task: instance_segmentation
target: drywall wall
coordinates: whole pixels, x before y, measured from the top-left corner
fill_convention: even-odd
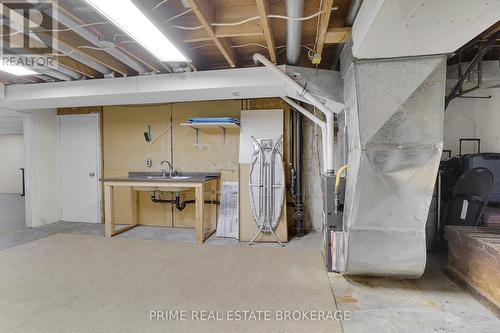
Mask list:
[[[22,193],[22,176],[20,168],[24,168],[24,141],[23,134],[0,134],[0,160],[3,160],[0,164],[0,193]]]
[[[498,126],[500,123],[500,88],[487,88],[479,89],[466,95],[481,97],[492,96],[488,99],[480,98],[455,98],[449,105],[445,113],[444,120],[444,149],[452,149],[452,156],[458,155],[459,149],[459,138],[481,138],[481,152],[493,152],[500,153],[500,132]],[[470,153],[474,152],[474,147],[472,143],[463,143],[463,153]],[[484,86],[490,86],[488,83]]]
[[[32,138],[33,167],[32,200],[32,225],[36,227],[56,222],[59,220],[60,202],[59,198],[58,157],[58,125],[56,109],[43,109],[30,111],[33,115]]]

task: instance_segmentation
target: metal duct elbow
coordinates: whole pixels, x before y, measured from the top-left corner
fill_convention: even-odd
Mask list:
[[[300,59],[301,44],[302,30],[302,21],[298,20],[287,20],[287,41],[286,45],[287,63],[291,65],[297,65]],[[304,10],[304,0],[286,0],[286,15],[290,17],[302,17]]]

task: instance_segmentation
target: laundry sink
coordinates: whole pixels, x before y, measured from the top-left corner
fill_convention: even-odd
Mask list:
[[[151,186],[135,186],[132,190],[138,191],[142,191],[151,192],[160,190],[164,192],[181,192],[189,189],[190,188],[182,187],[163,187],[160,189],[159,187]],[[185,180],[191,178],[190,176],[159,176],[153,175],[155,176],[149,176],[145,177],[145,179],[150,180],[164,180],[168,182],[168,180],[177,181],[181,180]]]
[[[189,176],[165,176],[167,177],[161,176],[148,176],[147,179],[160,180],[180,180],[192,178]]]

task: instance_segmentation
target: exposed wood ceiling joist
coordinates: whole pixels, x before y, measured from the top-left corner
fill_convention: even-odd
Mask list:
[[[350,36],[352,28],[348,27],[343,27],[341,28],[329,28],[326,33],[324,41],[324,44],[346,43]]]
[[[172,41],[176,45],[194,62],[199,69],[214,69],[253,66],[252,55],[255,51],[264,53],[263,48],[269,51],[268,56],[272,62],[281,63],[285,60],[284,46],[286,42],[286,19],[267,17],[271,15],[285,15],[285,1],[269,0],[203,0],[167,1],[159,9],[153,10],[160,0],[134,0],[137,4]],[[71,55],[67,56],[53,56],[59,66],[51,67],[75,79],[80,79],[79,74],[87,78],[100,78],[114,73],[129,76],[138,75],[142,73],[165,73],[169,71],[182,70],[184,63],[162,63],[113,24],[87,25],[106,20],[82,0],[58,0],[55,4],[59,12],[70,18],[58,19],[58,29],[73,28],[77,30],[58,33],[59,45],[55,45],[54,53]],[[302,27],[302,44],[310,46],[316,45],[314,52],[322,54],[321,68],[329,68],[333,58],[333,48],[324,49],[326,44],[346,43],[350,35],[350,28],[343,27],[350,0],[307,0],[304,4],[304,16],[310,16],[322,9],[322,14],[304,21]],[[51,45],[50,33],[46,31],[37,31],[39,39],[47,45]],[[113,50],[88,49],[84,47],[93,47],[102,48],[104,40],[114,44]],[[304,66],[311,66],[311,62],[303,48],[300,64]],[[23,81],[8,75],[10,83],[19,83]],[[0,14],[3,7],[8,8],[8,3],[0,4]],[[25,50],[25,53],[40,54],[33,50]],[[24,25],[24,17],[17,25]],[[29,78],[26,82],[41,79]],[[197,31],[188,27],[199,27]],[[41,75],[42,79],[52,79]],[[44,73],[50,76],[50,70]]]
[[[103,74],[84,64],[75,60],[69,56],[65,56],[51,55],[51,56],[58,64],[63,66],[87,77],[92,78],[102,78]],[[15,46],[19,47],[25,43],[24,37],[27,37],[20,34],[15,34],[10,37],[10,43]],[[28,36],[28,40],[29,44],[34,47],[29,51],[36,52],[46,45]],[[3,26],[1,29],[4,42],[7,38],[3,32],[9,31],[8,27]],[[44,53],[40,51],[34,54],[43,55]]]
[[[321,9],[323,12],[320,17],[319,25],[318,30],[318,34],[316,37],[316,46],[315,53],[321,55],[323,51],[323,47],[324,47],[331,14],[333,6],[334,0],[323,0],[322,7]]]
[[[239,26],[215,27],[215,37],[219,38],[238,37],[263,36],[264,34],[261,28],[257,25],[253,25],[249,26]],[[188,32],[184,35],[183,42],[186,43],[200,42],[207,41],[211,41],[212,39],[206,32],[205,30],[196,30]]]
[[[147,57],[143,57],[139,56],[135,53],[130,51],[123,45],[117,44],[116,48],[135,60],[141,63],[148,68],[155,72],[159,73],[163,71],[161,67],[153,63],[153,61],[149,61]],[[81,19],[70,11],[63,7],[58,3],[54,1],[54,5],[57,6],[57,10],[61,13],[63,13],[77,22],[81,25],[87,23]],[[99,30],[94,28],[93,26],[89,26],[87,29],[93,32],[99,39],[105,40],[104,36],[100,32]]]
[[[256,0],[257,5],[260,17],[261,17],[261,23],[269,53],[270,58],[273,63],[277,62],[275,45],[274,36],[272,31],[272,27],[270,21],[268,17],[269,13],[269,4],[268,0]]]
[[[230,46],[230,44],[226,38],[218,38],[215,34],[215,29],[211,25],[214,21],[214,9],[208,1],[202,0],[187,0],[193,11],[203,27],[226,60],[231,67],[236,67],[237,62],[236,59],[236,55],[234,51]]]
[[[59,43],[66,46],[75,52],[79,52],[96,62],[124,76],[133,75],[137,74],[137,72],[108,54],[105,49],[101,50],[95,49],[93,48],[100,48],[96,45],[91,43],[73,31],[63,31],[57,33],[58,44]],[[47,37],[52,37],[50,32],[46,31],[47,27],[43,27],[31,29],[35,34]],[[68,28],[60,24],[59,29],[63,30]],[[31,24],[31,26],[38,26],[35,24]]]

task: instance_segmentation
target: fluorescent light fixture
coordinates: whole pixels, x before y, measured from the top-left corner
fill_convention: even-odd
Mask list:
[[[131,0],[85,0],[85,1],[136,41],[161,61],[170,61],[187,62],[189,61],[155,25],[144,14]]]
[[[18,76],[36,75],[39,74],[34,71],[27,68],[15,65],[8,65],[0,64],[0,71],[6,72],[13,75]]]

